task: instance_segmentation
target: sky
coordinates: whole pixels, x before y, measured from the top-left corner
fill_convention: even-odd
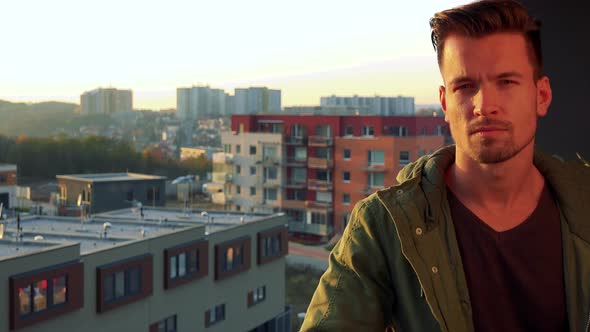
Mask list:
[[[441,83],[435,53],[430,42],[429,19],[435,12],[469,2],[464,0],[420,0],[406,1],[384,0],[346,1],[320,0],[169,0],[165,1],[135,0],[21,0],[0,2],[0,38],[2,45],[0,53],[0,99],[12,101],[38,101],[55,100],[79,103],[80,93],[100,87],[111,87],[133,90],[133,106],[137,109],[163,109],[176,107],[176,88],[195,85],[207,85],[213,88],[220,88],[231,94],[236,87],[261,86],[282,90],[282,106],[305,105],[319,105],[321,96],[337,95],[388,96],[414,96],[417,104],[433,104],[438,102],[438,87]]]

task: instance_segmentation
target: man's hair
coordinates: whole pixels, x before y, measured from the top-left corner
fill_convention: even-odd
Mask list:
[[[468,37],[479,38],[495,33],[509,32],[522,33],[526,40],[529,59],[533,67],[534,78],[539,79],[542,75],[542,64],[543,64],[540,33],[541,22],[529,15],[527,9],[519,2],[515,0],[482,0],[436,13],[430,20],[431,34],[431,41],[436,52],[439,66],[441,66],[445,40],[449,35],[454,34]]]

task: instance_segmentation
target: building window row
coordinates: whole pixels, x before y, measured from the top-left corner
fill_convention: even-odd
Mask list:
[[[185,276],[199,271],[199,250],[189,250],[191,251],[184,252],[177,255],[171,256],[169,261],[170,267],[169,271],[170,271],[169,275],[171,279],[181,278]]]
[[[67,300],[67,279],[64,275],[49,279],[43,279],[27,285],[23,287],[18,287],[19,311],[20,315],[26,315],[47,310],[51,310],[53,307],[63,305]]]
[[[281,234],[279,233],[280,234],[273,235],[262,239],[262,247],[261,245],[262,253],[262,257],[271,257],[280,256],[281,254]]]
[[[205,327],[207,328],[218,323],[226,319],[225,312],[225,304],[219,304],[221,305],[217,305],[210,309],[205,312]]]
[[[124,298],[133,296],[139,293],[141,286],[141,271],[140,267],[134,267],[125,270],[109,274],[104,278],[103,287],[103,297],[104,303],[111,303]]]

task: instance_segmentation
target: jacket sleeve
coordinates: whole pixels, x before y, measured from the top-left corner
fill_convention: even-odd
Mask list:
[[[384,331],[389,322],[392,313],[393,297],[388,267],[383,253],[381,239],[384,234],[378,228],[379,222],[386,221],[377,219],[365,200],[357,203],[351,214],[349,223],[342,237],[330,254],[328,268],[321,278],[307,310],[301,331]]]

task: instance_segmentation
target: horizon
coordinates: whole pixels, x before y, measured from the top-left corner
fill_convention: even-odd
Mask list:
[[[89,18],[84,6],[72,0],[57,0],[50,3],[38,3],[36,11],[31,11],[26,1],[5,3],[5,11],[15,13],[6,17],[0,24],[1,31],[19,31],[4,36],[6,47],[19,52],[6,52],[0,61],[0,99],[16,102],[31,102],[54,101],[79,103],[80,95],[85,91],[107,86],[133,90],[133,109],[176,109],[176,88],[196,85],[222,89],[231,94],[235,88],[262,86],[281,90],[283,106],[319,105],[320,97],[333,95],[346,96],[412,96],[417,104],[438,104],[438,87],[442,82],[431,41],[428,21],[435,12],[462,4],[468,1],[450,0],[440,1],[426,0],[400,5],[386,0],[372,0],[362,5],[332,1],[277,4],[268,0],[257,0],[247,3],[232,1],[209,2],[176,0],[165,5],[132,1],[121,3],[109,0]],[[39,50],[48,50],[39,56]]]

